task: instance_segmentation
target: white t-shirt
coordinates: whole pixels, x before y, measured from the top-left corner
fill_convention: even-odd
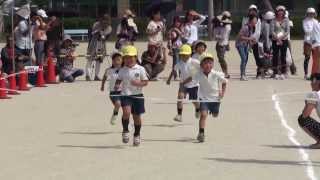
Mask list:
[[[115,91],[114,86],[115,88],[115,84],[118,78],[118,73],[119,75],[120,68],[107,68],[104,75],[109,81],[109,88],[110,92]],[[117,90],[117,91],[121,91],[121,88]]]
[[[319,22],[315,22],[313,28],[311,35],[311,40],[313,49],[315,47],[319,47],[320,45],[320,26]]]
[[[314,104],[316,107],[316,111],[318,116],[320,117],[320,102],[319,104],[320,100],[320,91],[317,92],[315,91],[312,92],[307,94],[306,97],[306,103],[310,104]]]
[[[189,58],[188,61],[185,62],[181,60],[174,66],[174,70],[177,72],[181,72],[180,73],[181,82],[182,82],[187,79],[194,76],[200,69],[200,63],[198,60],[191,58]],[[192,81],[184,85],[184,87],[188,88],[192,88],[198,86],[199,84],[193,80]]]
[[[216,102],[220,102],[220,98],[219,94],[220,90],[220,87],[222,83],[227,83],[227,79],[224,77],[224,73],[212,70],[207,76],[201,71],[199,71],[194,77],[193,75],[193,80],[199,83],[199,86],[198,95],[201,100],[206,100]]]
[[[159,26],[162,30],[164,27],[164,25],[162,21],[156,22],[152,20],[148,23],[147,30],[149,33],[153,33],[157,31]],[[153,35],[148,35],[149,41],[151,43],[157,43],[155,44],[162,43],[163,41],[163,31],[160,31],[155,34]]]
[[[124,67],[120,69],[118,76],[118,80],[121,80],[122,82],[122,90],[121,94],[124,95],[138,95],[143,93],[142,91],[142,87],[133,86],[131,83],[133,80],[142,80],[140,81],[148,80],[147,74],[144,68],[144,67],[141,66],[137,64],[130,68],[128,67]]]
[[[311,18],[307,17],[303,20],[303,29],[305,34],[304,37],[304,42],[311,44],[312,43],[311,40],[311,36],[313,29],[315,23],[318,22],[315,18]]]
[[[202,15],[200,15],[199,19],[195,21],[191,24],[186,24],[184,28],[184,31],[185,37],[187,40],[187,44],[194,44],[192,43],[198,40],[198,28],[201,24],[203,22],[206,20],[206,17]]]

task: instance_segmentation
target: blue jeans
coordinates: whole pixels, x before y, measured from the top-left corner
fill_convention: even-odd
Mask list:
[[[249,51],[248,53],[249,47],[247,46],[243,46],[241,45],[236,47],[239,53],[241,60],[240,68],[241,76],[246,75],[246,67],[248,60],[248,55]]]

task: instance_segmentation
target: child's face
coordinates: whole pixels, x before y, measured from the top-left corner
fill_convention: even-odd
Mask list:
[[[204,45],[200,45],[196,48],[196,52],[199,54],[203,54],[204,53],[206,49]]]
[[[210,59],[205,59],[201,64],[201,68],[203,71],[203,72],[207,74],[210,73],[213,67],[213,61]]]
[[[137,58],[136,56],[125,56],[123,57],[124,65],[128,67],[132,67],[136,64]]]
[[[113,60],[112,64],[113,62],[113,66],[117,67],[121,67],[122,63],[122,57],[120,56],[116,56]]]
[[[188,60],[190,57],[190,55],[180,55],[180,60],[184,61],[184,62],[188,61]]]

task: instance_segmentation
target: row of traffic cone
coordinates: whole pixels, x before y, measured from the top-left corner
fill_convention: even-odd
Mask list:
[[[23,70],[19,72],[19,78],[18,85],[19,83],[19,88],[17,88],[17,86],[16,77],[14,73],[10,74],[8,78],[9,84],[9,89],[6,89],[6,80],[2,73],[1,75],[0,73],[0,99],[8,99],[12,98],[8,96],[8,94],[12,95],[16,95],[21,94],[17,91],[27,91],[31,89],[28,86],[28,74],[26,70]],[[37,72],[37,78],[36,87],[46,87],[45,83],[51,84],[55,84],[59,83],[56,80],[55,66],[53,62],[53,59],[49,57],[48,60],[48,68],[47,81],[45,81],[44,75],[44,71],[43,66],[39,66],[39,70]]]

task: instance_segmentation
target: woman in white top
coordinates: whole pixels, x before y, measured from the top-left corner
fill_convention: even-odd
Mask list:
[[[194,42],[198,40],[198,28],[201,24],[201,23],[205,21],[206,17],[200,14],[193,10],[189,10],[186,14],[185,18],[185,22],[183,30],[184,42],[182,43],[186,43],[190,45],[193,45]]]
[[[317,116],[320,117],[320,75],[318,72],[317,74],[313,74],[311,77],[311,82],[312,92],[308,94],[307,95],[306,99],[306,103],[302,113],[299,117],[298,122],[301,128],[310,136],[317,142],[309,147],[319,149],[320,147],[320,125],[319,121],[315,120],[314,118],[310,117],[313,110],[316,110]]]
[[[257,70],[257,78],[260,78],[262,74],[263,62],[259,55],[258,41],[259,41],[261,34],[261,20],[259,17],[258,12],[259,14],[258,9],[256,5],[253,4],[249,6],[248,11],[248,15],[242,19],[242,27],[246,25],[248,23],[249,19],[250,16],[254,16],[257,17],[257,24],[256,22],[254,33],[250,36],[254,38],[254,41],[252,41],[251,46],[253,52],[254,58],[256,62]]]
[[[317,14],[314,8],[312,8],[312,7],[307,9],[306,16],[303,21],[304,39],[304,45],[303,47],[305,59],[304,60],[304,78],[307,79],[308,79],[308,68],[309,62],[311,55],[312,46],[311,35],[313,30],[314,24],[319,22],[314,18],[318,15]]]

